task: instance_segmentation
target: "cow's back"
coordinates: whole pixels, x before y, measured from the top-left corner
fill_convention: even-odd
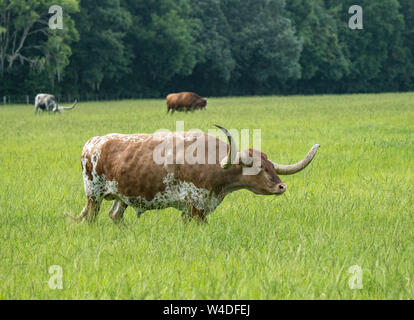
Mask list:
[[[186,106],[188,107],[192,105],[196,100],[200,99],[200,95],[199,97],[197,94],[190,92],[182,92],[184,93],[180,93],[178,97],[178,101],[183,105],[181,106]]]

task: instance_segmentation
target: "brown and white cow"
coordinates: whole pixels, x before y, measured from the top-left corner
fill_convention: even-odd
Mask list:
[[[315,145],[303,160],[293,165],[281,165],[274,163],[262,152],[252,149],[238,152],[234,138],[225,128],[218,126],[227,136],[229,145],[214,136],[199,132],[177,132],[150,134],[136,134],[130,135],[116,134],[94,137],[85,144],[81,158],[84,186],[87,198],[87,203],[80,215],[74,219],[78,221],[95,221],[103,199],[116,201],[108,213],[115,223],[122,220],[125,209],[130,206],[134,208],[138,217],[147,210],[173,207],[181,211],[184,219],[191,218],[202,221],[220,204],[226,195],[237,190],[246,189],[260,195],[282,195],[287,188],[277,174],[287,175],[296,173],[303,169],[311,162],[317,151],[319,145]],[[194,144],[202,147],[203,161],[189,161],[186,156],[195,154]],[[243,174],[244,168],[257,168],[257,174],[251,175]],[[167,159],[174,160],[161,162],[156,158],[157,152]],[[182,146],[184,152],[179,155],[177,146]],[[165,149],[160,153],[162,143]]]
[[[199,109],[206,109],[207,99],[201,97],[195,93],[189,92],[184,92],[178,93],[169,94],[166,99],[167,105],[167,114],[171,109],[173,114],[176,111],[186,111],[184,112],[193,111]]]

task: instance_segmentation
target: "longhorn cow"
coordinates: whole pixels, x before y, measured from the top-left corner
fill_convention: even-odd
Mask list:
[[[182,212],[184,220],[194,218],[200,221],[206,221],[206,217],[222,202],[226,195],[236,190],[245,189],[261,195],[281,195],[286,191],[287,187],[278,176],[294,174],[307,167],[314,157],[320,145],[315,145],[303,160],[293,165],[281,165],[270,161],[265,153],[252,149],[238,151],[235,140],[226,128],[216,125],[227,135],[228,144],[211,135],[199,132],[182,132],[126,135],[120,134],[112,134],[92,138],[84,146],[81,158],[84,186],[87,202],[79,216],[74,218],[77,221],[94,221],[98,215],[103,198],[115,202],[108,213],[115,223],[122,221],[125,209],[129,206],[134,208],[138,217],[148,210],[174,207]],[[197,152],[201,152],[203,163],[183,159],[183,155],[194,155],[194,145],[197,145]],[[257,168],[257,174],[242,174],[245,168]],[[156,158],[161,155],[174,160],[161,162]],[[177,151],[181,145],[184,151],[180,156]]]
[[[66,110],[70,110],[74,109],[77,103],[76,99],[72,106],[68,107],[59,106],[57,100],[55,96],[50,94],[38,94],[35,98],[35,114],[36,114],[41,110],[51,113],[51,112],[55,113],[57,112],[62,113]]]

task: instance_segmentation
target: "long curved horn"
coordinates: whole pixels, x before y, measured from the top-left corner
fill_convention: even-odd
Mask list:
[[[272,162],[274,166],[276,172],[281,175],[289,175],[294,174],[302,170],[308,166],[311,162],[316,154],[318,149],[320,146],[319,144],[315,144],[311,149],[304,159],[297,163],[292,165],[282,165]]]
[[[77,100],[75,100],[72,106],[68,107],[60,107],[64,110],[70,110],[74,109],[77,104]]]
[[[219,125],[215,124],[215,126],[222,130],[226,135],[230,146],[227,156],[222,160],[221,165],[223,169],[229,169],[237,160],[239,155],[237,145],[233,137],[228,130],[223,127]]]

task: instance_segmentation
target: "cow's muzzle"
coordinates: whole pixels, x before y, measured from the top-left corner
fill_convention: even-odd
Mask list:
[[[276,185],[275,195],[280,195],[287,191],[287,185],[283,183],[280,183]]]

